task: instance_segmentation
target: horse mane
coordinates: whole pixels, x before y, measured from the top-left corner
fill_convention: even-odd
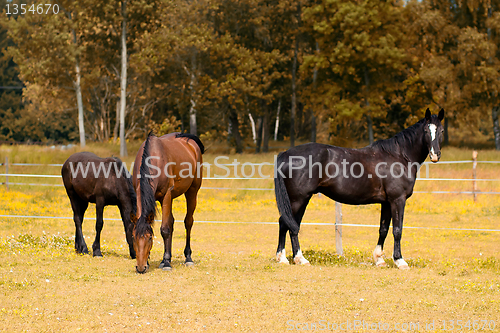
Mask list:
[[[201,151],[202,154],[204,154],[205,150],[205,148],[203,144],[200,139],[196,135],[188,133],[180,133],[175,136],[176,138],[183,137],[194,140],[199,147]]]
[[[146,163],[146,159],[150,156],[150,142],[151,137],[157,137],[151,132],[150,132],[144,146],[141,162],[140,171],[141,210],[141,215],[137,222],[135,231],[137,237],[141,237],[148,233],[154,234],[151,224],[153,222],[156,215],[156,205],[155,194],[152,186],[149,180],[151,175],[150,170]],[[148,223],[149,218],[152,222]],[[152,214],[152,220],[150,217]]]
[[[137,199],[135,191],[133,185],[131,175],[125,167],[123,167],[123,163],[118,157],[114,157],[115,160],[117,164],[117,170],[124,170],[125,172],[125,180],[126,180],[129,193],[132,205],[132,212],[135,216],[136,215],[137,211]]]
[[[406,153],[408,148],[415,144],[416,140],[419,138],[420,130],[425,122],[425,118],[419,121],[415,124],[405,129],[397,134],[391,138],[377,141],[370,145],[369,147],[378,148],[392,155],[401,154],[406,160],[410,160]]]

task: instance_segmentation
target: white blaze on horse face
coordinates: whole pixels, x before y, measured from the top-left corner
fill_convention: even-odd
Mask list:
[[[308,265],[309,263],[309,261],[303,257],[303,255],[300,249],[299,249],[294,259],[295,264],[300,265]]]
[[[437,126],[434,124],[429,124],[430,136],[431,134],[431,140],[434,141],[436,137]]]
[[[437,126],[434,124],[429,124],[429,129],[431,137],[431,142],[433,142],[436,138],[436,136]],[[430,155],[431,159],[433,162],[437,162],[439,158],[438,157],[434,150],[433,146],[432,148],[432,143],[431,144]]]
[[[279,252],[277,252],[277,259],[278,263],[285,264],[289,264],[288,259],[286,257],[285,249],[283,249]]]

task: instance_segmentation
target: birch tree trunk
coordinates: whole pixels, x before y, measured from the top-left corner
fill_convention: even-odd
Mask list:
[[[126,100],[127,71],[127,57],[126,34],[126,8],[127,0],[122,0],[122,30],[121,43],[122,45],[121,74],[120,93],[121,91],[120,100],[120,156],[122,157],[127,156],[126,140],[125,135],[125,122]]]
[[[191,61],[190,84],[190,95],[191,93],[190,101],[191,105],[189,113],[190,117],[189,123],[190,125],[190,134],[197,135],[197,115],[195,95],[195,82],[196,78],[195,74],[196,68],[196,54],[193,50]]]
[[[83,105],[81,87],[81,76],[79,60],[77,58],[76,63],[76,79],[74,83],[75,88],[76,92],[78,112],[79,133],[80,139],[80,146],[82,149],[86,144],[84,122]],[[74,36],[76,40],[76,34],[73,30]]]
[[[277,141],[278,132],[279,128],[279,116],[281,105],[281,98],[278,103],[278,106],[276,116],[276,120],[274,134],[274,141]]]
[[[121,109],[119,100],[117,100],[116,107],[115,125],[113,131],[113,141],[115,144],[118,138],[118,134],[120,121],[120,109]]]
[[[256,144],[257,141],[256,136],[256,127],[255,122],[253,118],[251,113],[249,111],[248,113],[249,119],[251,124],[252,134],[252,136],[254,144]]]

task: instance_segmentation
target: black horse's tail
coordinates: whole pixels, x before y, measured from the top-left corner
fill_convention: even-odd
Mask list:
[[[297,234],[300,228],[293,215],[289,195],[288,195],[284,180],[280,173],[281,172],[276,172],[276,176],[274,180],[275,186],[275,192],[276,200],[279,212],[280,212],[281,218],[291,232]],[[284,154],[280,153],[277,158],[275,169],[284,161]]]
[[[131,202],[132,208],[132,215],[136,216],[137,212],[137,202],[136,193],[134,189],[132,181],[132,177],[126,168],[123,164],[123,163],[118,157],[114,157],[115,160],[117,165],[117,170],[123,171],[125,174],[125,179],[127,186]],[[122,177],[120,173],[120,176],[117,175],[117,177]]]
[[[176,138],[181,137],[185,137],[189,139],[191,139],[196,142],[200,149],[202,154],[206,153],[205,152],[205,149],[203,144],[200,139],[196,135],[188,133],[180,133],[176,135]]]
[[[156,203],[154,190],[150,181],[151,177],[150,169],[146,162],[150,156],[150,152],[151,138],[155,136],[150,132],[144,146],[140,169],[140,183],[141,205],[141,214],[136,225],[136,236],[141,237],[147,232],[153,233],[151,225],[153,222],[156,215]]]

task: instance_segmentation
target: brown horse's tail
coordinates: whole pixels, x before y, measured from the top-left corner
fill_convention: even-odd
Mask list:
[[[147,232],[153,233],[151,225],[155,219],[156,213],[156,203],[154,190],[151,181],[152,178],[149,166],[151,140],[154,134],[150,133],[145,143],[142,156],[140,170],[140,183],[141,205],[141,213],[136,225],[136,236],[141,237]]]
[[[280,173],[281,172],[276,172],[274,181],[275,185],[275,193],[277,205],[281,216],[280,219],[280,223],[283,221],[288,228],[292,233],[297,234],[300,228],[293,215],[289,195],[288,195],[284,180]],[[277,158],[275,167],[277,168],[279,165],[285,161],[284,154],[280,153]]]

